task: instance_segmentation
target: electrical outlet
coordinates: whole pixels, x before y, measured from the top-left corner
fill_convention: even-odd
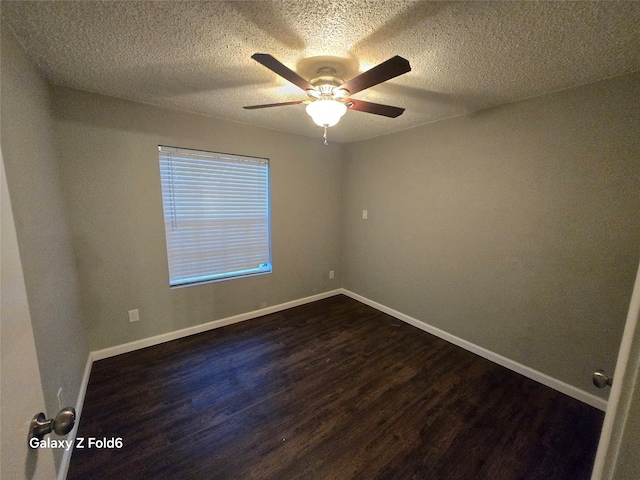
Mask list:
[[[140,320],[139,316],[139,312],[138,309],[134,309],[136,310],[132,310],[128,311],[129,318],[129,322],[136,322]]]
[[[330,270],[329,273],[329,279],[334,279],[334,270]]]
[[[367,210],[363,210],[362,213],[362,217],[363,219],[367,219],[368,217],[368,212]]]

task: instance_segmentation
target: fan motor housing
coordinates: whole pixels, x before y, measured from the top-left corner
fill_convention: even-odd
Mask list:
[[[308,96],[314,99],[317,99],[322,97],[337,98],[346,98],[348,95],[348,91],[336,88],[344,83],[344,81],[336,76],[336,72],[334,68],[330,67],[322,67],[316,71],[318,76],[309,81],[315,88],[315,90],[308,89],[307,92]]]

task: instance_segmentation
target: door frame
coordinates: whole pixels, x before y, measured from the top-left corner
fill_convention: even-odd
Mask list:
[[[618,464],[618,454],[621,448],[632,397],[640,388],[638,380],[638,374],[640,363],[640,266],[636,277],[625,326],[614,374],[612,385],[591,479],[596,480],[610,480],[614,478]]]

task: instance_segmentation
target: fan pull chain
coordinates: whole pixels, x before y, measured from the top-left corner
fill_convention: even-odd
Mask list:
[[[324,142],[323,142],[326,147],[328,145],[327,132],[328,125],[326,123],[324,126],[324,134],[323,136]]]

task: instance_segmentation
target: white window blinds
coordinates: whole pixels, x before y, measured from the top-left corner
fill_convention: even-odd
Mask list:
[[[269,217],[268,159],[159,146],[159,155],[170,286],[193,284],[271,272]]]

